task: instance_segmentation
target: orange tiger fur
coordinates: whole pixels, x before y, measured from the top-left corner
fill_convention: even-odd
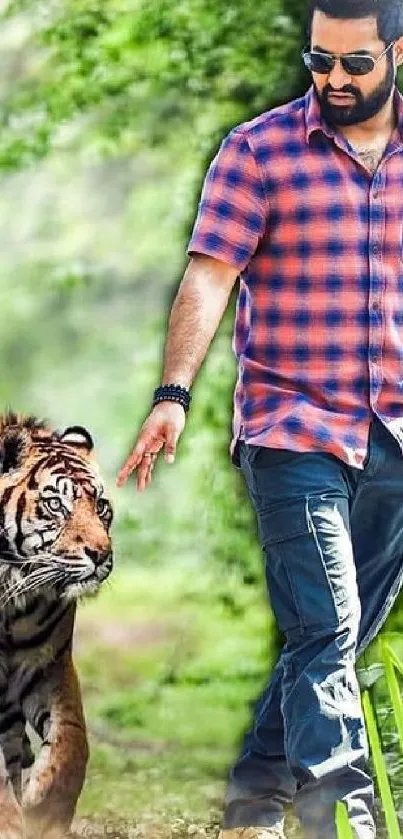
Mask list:
[[[10,413],[0,417],[0,839],[60,839],[67,834],[84,781],[88,748],[79,684],[72,660],[72,640],[77,598],[95,593],[112,568],[110,529],[112,511],[94,458],[92,437],[83,427],[73,426],[60,433],[37,419]],[[39,754],[34,761],[26,729],[27,721],[39,735],[41,743]],[[33,763],[29,779],[23,789],[21,769]]]

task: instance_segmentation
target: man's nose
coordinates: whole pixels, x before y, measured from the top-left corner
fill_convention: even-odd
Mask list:
[[[347,85],[351,83],[351,77],[344,69],[341,63],[340,59],[336,59],[335,64],[333,68],[330,72],[328,76],[328,83],[334,91],[338,91],[343,89]]]

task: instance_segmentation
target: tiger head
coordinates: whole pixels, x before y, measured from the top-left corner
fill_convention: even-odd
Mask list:
[[[30,594],[46,593],[73,600],[82,595],[95,593],[111,571],[113,562],[110,533],[112,509],[97,467],[93,452],[93,441],[88,431],[80,426],[69,427],[63,432],[52,430],[46,422],[12,413],[0,417],[0,603],[30,598]]]

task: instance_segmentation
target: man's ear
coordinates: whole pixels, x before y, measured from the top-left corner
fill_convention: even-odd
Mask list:
[[[92,437],[88,430],[81,426],[70,426],[59,436],[59,441],[89,454],[92,450],[94,446],[93,438]]]

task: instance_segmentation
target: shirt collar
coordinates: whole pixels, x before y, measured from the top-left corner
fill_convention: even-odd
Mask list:
[[[305,95],[305,110],[306,140],[308,144],[312,133],[317,130],[321,131],[331,138],[335,136],[336,132],[335,128],[324,119],[321,114],[319,101],[313,83]],[[395,85],[394,92],[393,101],[397,118],[397,125],[393,137],[393,141],[398,145],[403,144],[403,96]]]

